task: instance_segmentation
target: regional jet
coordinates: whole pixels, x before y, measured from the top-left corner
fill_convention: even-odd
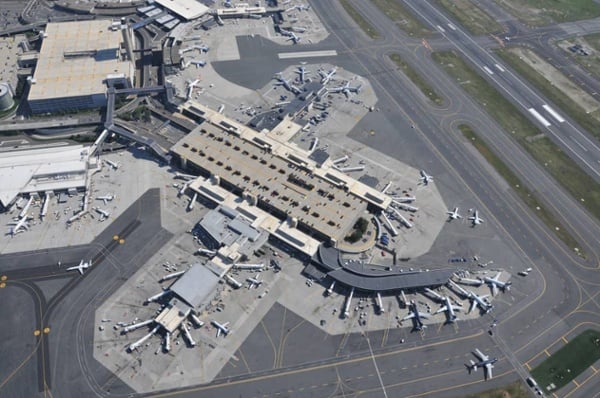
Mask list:
[[[188,62],[196,66],[196,68],[203,67],[206,65],[206,61],[202,60],[193,59]]]
[[[488,277],[484,277],[484,282],[488,284],[491,287],[492,291],[492,295],[496,295],[499,287],[502,291],[509,290],[510,290],[510,285],[513,283],[509,281],[505,282],[500,281],[499,278],[502,272],[498,272],[496,276],[494,278]]]
[[[451,323],[457,320],[457,315],[456,317],[455,311],[461,311],[460,307],[452,305],[449,298],[448,297],[444,297],[445,304],[439,309],[436,312],[436,314],[444,311],[446,312],[447,320],[448,323]]]
[[[82,276],[84,273],[84,269],[90,268],[92,264],[91,260],[87,262],[84,262],[84,260],[81,260],[80,264],[79,262],[79,265],[67,268],[66,271],[68,271],[77,270]]]
[[[25,231],[29,229],[29,225],[27,222],[27,220],[34,218],[26,215],[15,221],[10,222],[6,225],[12,225],[12,227],[9,233],[12,237],[21,232]]]
[[[486,299],[489,296],[487,295],[480,296],[470,291],[469,290],[469,295],[467,296],[471,301],[471,306],[468,313],[472,312],[475,307],[478,306],[483,313],[487,313],[491,311],[493,307]]]
[[[350,95],[350,93],[359,93],[361,89],[362,85],[354,86],[350,86],[350,82],[348,80],[345,85],[332,88],[327,90],[328,93],[343,93],[346,97],[347,99]]]
[[[96,207],[93,209],[101,215],[101,216],[100,220],[103,221],[108,218],[109,218],[110,214],[108,211],[97,207]]]
[[[473,216],[469,217],[469,220],[471,220],[474,227],[475,226],[481,224],[485,221],[479,217],[478,212],[476,209]]]
[[[281,34],[288,37],[287,41],[293,41],[293,44],[296,44],[300,42],[301,41],[301,37],[298,36],[293,32],[289,30],[287,30],[281,29]]]
[[[248,284],[248,288],[249,290],[253,288],[254,287],[258,288],[263,282],[263,281],[259,279],[260,274],[258,272],[254,278],[250,277],[245,280],[250,284]]]
[[[484,368],[485,375],[484,376],[486,380],[492,379],[493,375],[492,374],[493,364],[499,360],[496,358],[491,358],[480,351],[476,348],[473,354],[478,358],[478,362],[474,362],[473,360],[470,360],[470,365],[467,365],[470,374],[471,370],[476,371],[480,367]]]
[[[192,96],[194,88],[198,86],[198,84],[200,81],[199,79],[195,79],[197,80],[187,82],[187,96],[186,94],[187,99],[190,99]]]
[[[446,214],[448,214],[450,220],[461,219],[462,217],[458,212],[459,208],[457,207],[455,207],[453,211],[447,211]]]
[[[295,73],[299,74],[300,80],[301,83],[305,83],[307,74],[309,73],[309,71],[305,69],[304,65],[300,65],[302,66],[299,66],[295,72]]]
[[[420,176],[421,174],[420,180],[423,185],[427,185],[434,179],[433,176],[429,175],[423,170],[420,171]]]
[[[325,72],[321,70],[320,69],[319,74],[321,77],[321,84],[325,85],[328,84],[336,73],[338,68],[334,67],[328,72]]]
[[[108,201],[112,201],[115,197],[115,195],[111,194],[108,195],[100,196],[95,199],[98,200],[102,200],[104,203],[106,205]]]
[[[411,301],[409,311],[411,312],[401,320],[415,319],[413,320],[414,324],[414,330],[420,331],[421,330],[427,326],[423,324],[421,318],[427,319],[428,315],[424,313],[420,313],[418,310],[417,304],[413,301]]]
[[[222,333],[226,336],[230,334],[231,332],[230,328],[228,326],[229,322],[225,322],[224,324],[220,324],[220,323],[212,319],[211,323],[213,326],[217,328],[217,332],[216,337],[219,337]]]
[[[279,81],[278,82],[274,84],[279,85],[280,85],[287,89],[295,94],[299,94],[300,90],[292,84],[291,84],[289,80],[284,78],[282,75],[278,74],[275,78]]]

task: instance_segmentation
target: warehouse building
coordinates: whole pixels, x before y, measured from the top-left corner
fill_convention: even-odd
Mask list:
[[[30,91],[28,97],[28,103],[33,113],[50,113],[102,107],[107,103],[107,85],[123,88],[133,86],[134,65],[131,60],[133,56],[133,35],[130,28],[121,29],[108,21],[101,20],[97,21],[84,21],[47,24],[34,75],[30,80]]]

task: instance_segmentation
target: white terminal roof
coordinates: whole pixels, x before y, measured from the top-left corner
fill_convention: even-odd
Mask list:
[[[87,176],[88,158],[88,148],[81,145],[12,151],[0,153],[0,202],[6,207],[20,193],[40,192],[51,190],[60,190],[85,186]]]
[[[31,87],[28,99],[33,100],[81,96],[106,93],[106,86],[103,82],[108,74],[123,74],[130,77],[133,69],[131,62],[120,60],[119,56],[122,34],[120,30],[110,30],[110,21],[105,20],[91,21],[51,23],[47,24],[34,76],[35,83]]]
[[[203,265],[197,262],[177,280],[169,289],[192,308],[197,308],[205,304],[210,300],[210,296],[218,284],[220,278]]]
[[[168,9],[174,13],[180,16],[186,20],[192,20],[201,17],[209,11],[209,8],[203,4],[195,0],[155,0],[155,3],[159,4],[163,7]]]

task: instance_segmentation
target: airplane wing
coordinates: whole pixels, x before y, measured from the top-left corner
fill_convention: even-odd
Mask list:
[[[480,350],[476,348],[474,352],[474,354],[480,359],[478,360],[484,361],[488,360],[489,357],[481,352]],[[489,364],[485,366],[487,367]]]
[[[470,308],[469,311],[470,314],[476,306],[477,304],[477,303],[474,299],[473,301],[472,299]]]
[[[408,320],[414,318],[415,316],[416,315],[412,312],[409,314],[403,318],[402,317],[403,322],[404,320]]]
[[[492,379],[493,376],[492,371],[492,370],[494,366],[491,364],[487,364],[485,365],[486,375],[486,380]]]
[[[435,312],[437,314],[441,312],[448,311],[448,307],[445,305],[439,309]]]
[[[422,318],[427,319],[429,318],[429,315],[428,314],[419,312],[419,316]]]
[[[497,295],[498,287],[495,283],[492,283],[492,293],[494,296]]]
[[[217,327],[217,331],[216,335],[217,339],[219,337],[221,333],[221,329]]]

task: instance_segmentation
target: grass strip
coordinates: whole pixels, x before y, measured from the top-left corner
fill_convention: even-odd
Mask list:
[[[393,0],[371,0],[372,3],[401,29],[411,36],[430,36],[433,32],[425,26],[408,10],[405,7],[401,2]]]
[[[600,332],[596,330],[588,329],[576,337],[531,371],[532,376],[544,392],[551,391],[556,391],[573,380],[590,366],[600,359]],[[554,384],[550,390],[546,388]]]
[[[536,194],[529,189],[519,178],[492,150],[472,129],[469,125],[462,124],[457,126],[463,135],[479,152],[487,161],[505,180],[512,188],[526,205],[539,217],[546,226],[554,232],[556,236],[579,255],[585,258],[585,254],[581,250],[579,244],[566,228],[563,227],[554,214],[547,210],[538,198]]]
[[[475,35],[483,35],[491,33],[499,33],[504,31],[503,27],[480,8],[471,0],[439,0],[439,3],[463,26],[471,33]]]
[[[396,53],[390,54],[390,59],[394,62],[403,73],[407,75],[416,86],[420,89],[422,93],[435,103],[439,105],[443,104],[443,100],[418,72],[402,59],[400,55]]]
[[[507,9],[520,20],[527,24],[538,26],[564,22],[575,21],[594,18],[600,15],[600,5],[594,1],[586,0],[498,0],[499,3]]]
[[[600,138],[600,120],[596,119],[593,115],[599,111],[588,113],[574,101],[533,68],[520,59],[518,55],[506,50],[497,50],[496,53],[519,74],[524,77],[536,87],[540,91],[586,130],[597,138]]]
[[[460,57],[455,52],[438,52],[432,54],[434,60],[440,64],[464,88],[499,124],[505,131],[509,132],[522,147],[541,165],[575,198],[595,217],[600,218],[600,185],[584,171],[553,142],[549,139],[511,103],[507,100]]]
[[[471,395],[466,396],[465,398],[530,398],[530,393],[528,389],[519,381],[510,384],[506,386],[492,389],[479,393]]]
[[[345,10],[359,27],[372,39],[379,39],[381,36],[379,32],[356,10],[348,0],[340,0],[341,4]]]

